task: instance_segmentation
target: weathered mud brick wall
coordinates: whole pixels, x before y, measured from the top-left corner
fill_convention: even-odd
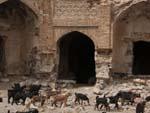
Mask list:
[[[148,57],[149,55],[147,51],[149,50],[149,38],[148,38],[150,33],[149,29],[150,25],[148,21],[150,16],[148,12],[150,11],[150,2],[147,0],[134,0],[120,1],[118,0],[118,2],[114,2],[113,9],[113,14],[112,18],[113,28],[112,27],[113,33],[113,53],[112,66],[114,71],[117,72],[121,72],[126,73],[130,75],[149,75],[150,73],[148,66],[149,68],[149,59]],[[143,48],[144,49],[139,49],[139,48]]]
[[[111,23],[111,6],[109,5],[100,5],[100,9],[99,12],[100,10],[99,16],[100,20],[99,21],[99,30],[100,34],[99,32],[98,43],[98,48],[100,49],[104,49],[102,48],[107,49],[111,49],[112,47],[111,37],[110,34],[111,36],[111,31],[110,27]]]
[[[39,11],[39,29],[38,27],[39,33],[39,39],[38,41],[40,53],[39,54],[40,60],[39,73],[45,73],[49,72],[48,73],[52,70],[54,62],[53,63],[54,57],[54,53],[52,52],[56,49],[53,48],[53,41],[54,43],[53,39],[52,18],[52,1],[50,0],[40,0],[38,1]]]
[[[2,8],[5,3],[6,5],[5,10],[7,11],[10,4],[13,4],[14,13],[10,12],[9,16],[7,23],[5,18],[1,18],[2,25],[0,27],[1,31],[1,35],[8,36],[7,40],[5,44],[6,48],[4,46],[6,53],[6,65],[4,66],[9,74],[16,74],[29,73],[28,60],[29,62],[32,55],[31,54],[36,48],[36,55],[34,55],[34,60],[36,60],[36,64],[34,66],[34,71],[37,73],[48,73],[52,71],[54,64],[58,65],[59,61],[58,42],[63,36],[74,31],[80,32],[88,37],[92,40],[97,51],[101,50],[106,50],[111,49],[112,45],[111,46],[112,41],[110,37],[110,11],[111,13],[110,5],[106,4],[102,4],[99,2],[95,1],[91,4],[86,0],[78,0],[74,1],[70,0],[29,0],[19,0],[21,1],[16,0],[10,1],[4,0],[0,0],[1,6]],[[23,12],[19,12],[22,7]],[[9,18],[13,16],[18,18]],[[4,12],[5,15],[8,14]],[[25,27],[20,27],[23,25]]]

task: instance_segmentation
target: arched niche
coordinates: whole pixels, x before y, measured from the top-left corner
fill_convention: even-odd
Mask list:
[[[58,72],[58,79],[73,80],[75,80],[77,83],[86,84],[91,80],[93,79],[95,84],[96,75],[95,72],[95,62],[94,57],[95,47],[93,41],[86,35],[82,33],[77,31],[73,31],[64,35],[57,41],[58,53],[59,57]]]

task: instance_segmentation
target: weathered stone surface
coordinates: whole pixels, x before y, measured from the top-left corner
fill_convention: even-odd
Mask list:
[[[150,26],[149,21],[150,15],[149,0],[101,0],[98,2],[94,0],[91,6],[89,6],[88,0],[75,0],[77,1],[69,0],[31,0],[20,0],[18,6],[13,6],[13,10],[9,12],[10,1],[0,0],[0,4],[3,5],[4,1],[8,5],[3,13],[0,14],[0,27],[2,38],[6,37],[5,42],[5,54],[6,64],[2,67],[6,69],[6,74],[11,75],[15,74],[22,75],[22,74],[27,75],[31,74],[32,75],[39,78],[46,74],[50,77],[51,81],[56,81],[57,74],[52,74],[58,70],[59,60],[60,56],[58,51],[58,42],[60,38],[64,35],[73,31],[77,31],[82,33],[86,35],[94,42],[95,50],[96,76],[98,78],[105,79],[109,79],[109,68],[108,64],[112,64],[113,71],[120,72],[128,73],[132,75],[133,55],[133,42],[142,40],[149,41],[150,32],[149,31]],[[103,51],[111,50],[111,48],[113,52],[112,56],[105,55],[105,59],[101,56]],[[147,82],[140,80],[133,80],[134,83],[139,84],[144,84],[150,85],[149,81]],[[26,82],[30,84],[34,82],[38,84],[42,81],[28,81]],[[46,82],[47,83],[41,83],[44,85],[51,84]],[[68,86],[65,83],[63,87]],[[103,89],[104,86],[98,86]],[[36,47],[35,55],[33,54]],[[18,12],[23,10],[23,12]],[[54,83],[52,86],[54,87]],[[127,87],[126,85],[123,87]],[[96,92],[98,92],[96,88]]]
[[[100,67],[99,68],[97,71],[97,73],[96,77],[98,78],[105,79],[109,79],[109,66],[107,65],[103,65]]]
[[[146,80],[140,79],[134,79],[133,82],[138,84],[145,85],[146,85]]]
[[[1,78],[0,81],[3,82],[9,82],[10,81],[9,78]]]
[[[131,74],[135,74],[134,70],[136,70],[137,65],[134,65],[136,61],[135,60],[134,52],[133,48],[134,46],[134,42],[143,41],[148,42],[149,40],[148,36],[150,33],[147,29],[149,29],[150,28],[149,19],[150,14],[148,13],[150,9],[149,6],[149,0],[113,0],[112,3],[113,9],[112,13],[113,13],[113,36],[112,34],[114,46],[113,47],[113,56],[112,60],[113,70],[117,72],[124,72]],[[142,26],[145,26],[143,29]],[[147,66],[143,66],[141,67],[145,67]],[[141,74],[139,73],[138,73],[139,75]],[[147,60],[149,59],[144,59]]]

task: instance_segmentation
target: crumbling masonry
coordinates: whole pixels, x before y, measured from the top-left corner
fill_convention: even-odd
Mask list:
[[[96,77],[96,68],[101,61],[97,60],[102,56],[112,60],[106,63],[112,66],[112,72],[117,73],[124,73],[128,75],[150,75],[150,59],[149,61],[150,53],[149,51],[150,47],[150,4],[149,0],[0,0],[0,69],[1,75],[19,75],[40,74],[38,75],[48,74],[55,70],[57,73],[57,79],[64,79],[75,80],[79,83],[86,83],[95,79]]]

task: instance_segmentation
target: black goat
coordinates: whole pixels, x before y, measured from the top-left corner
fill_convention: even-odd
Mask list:
[[[34,96],[38,95],[39,93],[39,91],[41,87],[41,85],[33,85],[29,86],[29,87],[28,91],[27,88],[26,90],[27,86],[22,86],[21,88],[20,84],[16,83],[17,84],[14,84],[13,88],[12,86],[13,89],[8,90],[8,103],[10,103],[10,99],[12,98],[13,99],[11,104],[13,105],[13,103],[16,103],[18,105],[20,99],[24,101],[22,103],[24,106],[25,102],[25,101],[27,97],[32,98]]]
[[[101,98],[98,96],[96,96],[96,100],[95,109],[97,108],[98,110],[102,109],[103,105],[106,109],[106,110],[110,110],[110,109],[109,105],[108,100],[105,96]],[[100,109],[99,106],[99,105],[101,105]]]
[[[87,95],[80,93],[75,93],[75,104],[77,101],[80,105],[80,100],[82,105],[83,103],[83,101],[87,101],[88,104],[90,104],[89,101],[89,97],[88,99]]]
[[[107,103],[111,104],[115,104],[115,108],[118,109],[119,109],[118,100],[119,100],[119,96],[117,95],[113,96],[107,97],[109,100],[109,102]]]
[[[141,95],[130,91],[119,91],[117,94],[118,97],[122,100],[121,104],[124,105],[125,101],[128,101],[128,105],[130,103],[132,105],[133,105],[135,98],[139,98],[140,96]]]

